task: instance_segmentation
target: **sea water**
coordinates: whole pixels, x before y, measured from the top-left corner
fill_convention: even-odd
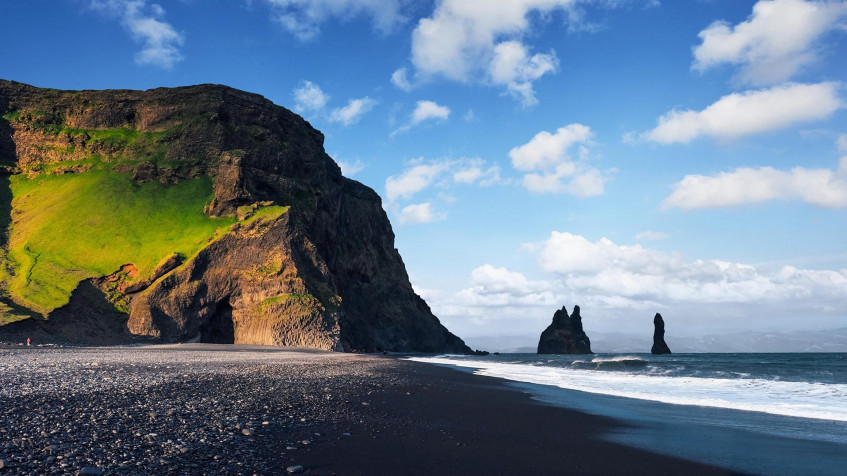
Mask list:
[[[847,465],[847,353],[761,354],[744,354],[673,354],[669,355],[627,354],[563,355],[509,354],[482,356],[460,356],[416,357],[411,360],[463,368],[477,374],[506,379],[542,402],[615,418],[627,423],[602,436],[609,440],[744,472],[758,474],[843,474]]]

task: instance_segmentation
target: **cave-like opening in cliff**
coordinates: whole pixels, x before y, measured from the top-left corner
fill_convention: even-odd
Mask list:
[[[225,301],[218,304],[215,311],[200,328],[200,340],[204,343],[229,344],[234,344],[234,334],[233,307]]]

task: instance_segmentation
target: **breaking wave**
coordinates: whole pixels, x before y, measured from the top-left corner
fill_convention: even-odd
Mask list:
[[[475,373],[514,381],[553,386],[586,392],[682,405],[693,405],[768,413],[787,416],[847,422],[847,383],[832,383],[808,381],[789,381],[767,378],[746,378],[735,372],[727,377],[713,376],[706,377],[669,375],[641,370],[651,362],[634,356],[596,357],[586,360],[575,360],[564,366],[562,362],[537,365],[537,359],[533,362],[502,362],[441,356],[443,357],[414,357],[409,360],[476,369]]]
[[[616,356],[614,357],[595,357],[589,361],[581,360],[574,360],[570,365],[574,368],[578,369],[601,370],[619,370],[624,371],[640,369],[647,367],[649,361],[633,356]]]

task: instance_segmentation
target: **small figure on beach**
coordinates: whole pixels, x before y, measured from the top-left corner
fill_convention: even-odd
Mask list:
[[[26,342],[26,346],[31,346],[31,338],[29,337],[27,337]]]

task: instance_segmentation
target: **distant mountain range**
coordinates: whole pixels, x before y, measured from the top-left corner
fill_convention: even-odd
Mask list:
[[[668,334],[665,339],[672,351],[676,353],[725,352],[729,353],[744,352],[847,352],[847,327],[837,329],[817,331],[767,332],[750,331],[724,334],[713,334],[696,337],[681,337]],[[652,343],[650,336],[637,335],[622,333],[600,333],[588,331],[593,351],[597,353],[649,353]],[[536,353],[538,336],[516,335],[514,336],[485,336],[465,338],[466,342],[469,346],[494,352],[509,353]]]

